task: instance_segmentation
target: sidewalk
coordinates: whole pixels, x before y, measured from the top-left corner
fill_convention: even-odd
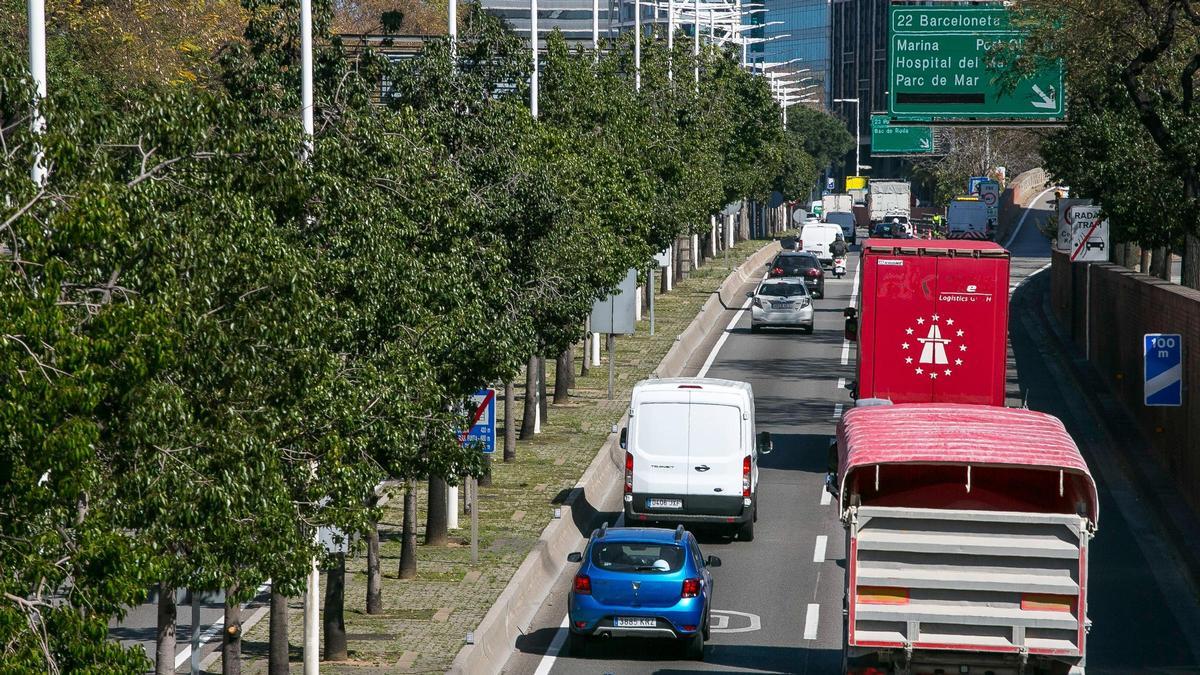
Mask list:
[[[578,377],[569,404],[550,405],[542,433],[529,441],[518,441],[516,462],[493,464],[493,486],[480,489],[479,565],[470,565],[469,518],[460,515],[460,529],[451,533],[451,544],[445,547],[418,546],[418,573],[416,579],[401,581],[397,577],[402,519],[402,494],[393,494],[380,524],[384,614],[365,614],[366,564],[365,553],[347,561],[345,618],[350,661],[321,663],[323,673],[443,673],[552,519],[555,498],[575,484],[624,412],[632,385],[652,372],[727,273],[768,242],[758,240],[742,242],[729,250],[728,265],[721,256],[693,272],[668,295],[655,297],[656,335],[650,338],[647,312],[635,336],[618,338],[614,401],[607,400],[608,356],[585,377]],[[243,673],[266,673],[268,623],[265,618],[246,632],[243,642]],[[301,602],[295,599],[289,622],[292,669],[300,668],[302,636]],[[423,540],[426,497],[423,484],[418,495],[418,543]],[[547,358],[548,392],[553,390],[554,360]],[[519,426],[524,387],[518,389],[516,417]],[[576,348],[576,374],[585,356]],[[219,656],[207,672],[220,672]],[[496,418],[503,420],[503,397]]]

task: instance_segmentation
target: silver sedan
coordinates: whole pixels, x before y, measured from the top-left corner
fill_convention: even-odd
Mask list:
[[[813,332],[814,322],[814,310],[812,300],[804,281],[798,278],[783,277],[767,279],[762,282],[756,291],[746,294],[752,298],[751,309],[751,332],[757,332],[763,327],[782,327],[799,328],[809,335]]]

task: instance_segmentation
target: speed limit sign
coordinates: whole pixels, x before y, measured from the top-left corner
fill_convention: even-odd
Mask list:
[[[995,206],[997,199],[997,195],[993,192],[985,192],[981,194],[981,199],[985,205],[990,206]]]

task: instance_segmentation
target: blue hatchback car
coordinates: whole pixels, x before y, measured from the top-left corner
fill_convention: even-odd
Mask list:
[[[592,533],[586,551],[568,554],[568,562],[580,563],[568,601],[568,614],[572,653],[586,652],[590,642],[598,637],[647,637],[670,638],[683,642],[689,658],[702,660],[704,642],[709,636],[713,580],[710,568],[720,566],[721,560],[714,556],[704,557],[694,536],[681,526],[674,530],[659,528],[610,528],[604,526]]]

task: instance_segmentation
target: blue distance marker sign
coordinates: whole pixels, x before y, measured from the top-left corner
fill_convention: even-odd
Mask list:
[[[496,446],[496,393],[494,389],[483,389],[471,396],[472,405],[470,418],[471,424],[470,429],[460,435],[460,445],[472,442],[482,444],[482,453],[487,454],[494,454]]]
[[[1182,340],[1180,334],[1145,334],[1144,339],[1144,405],[1149,406],[1182,406]]]

